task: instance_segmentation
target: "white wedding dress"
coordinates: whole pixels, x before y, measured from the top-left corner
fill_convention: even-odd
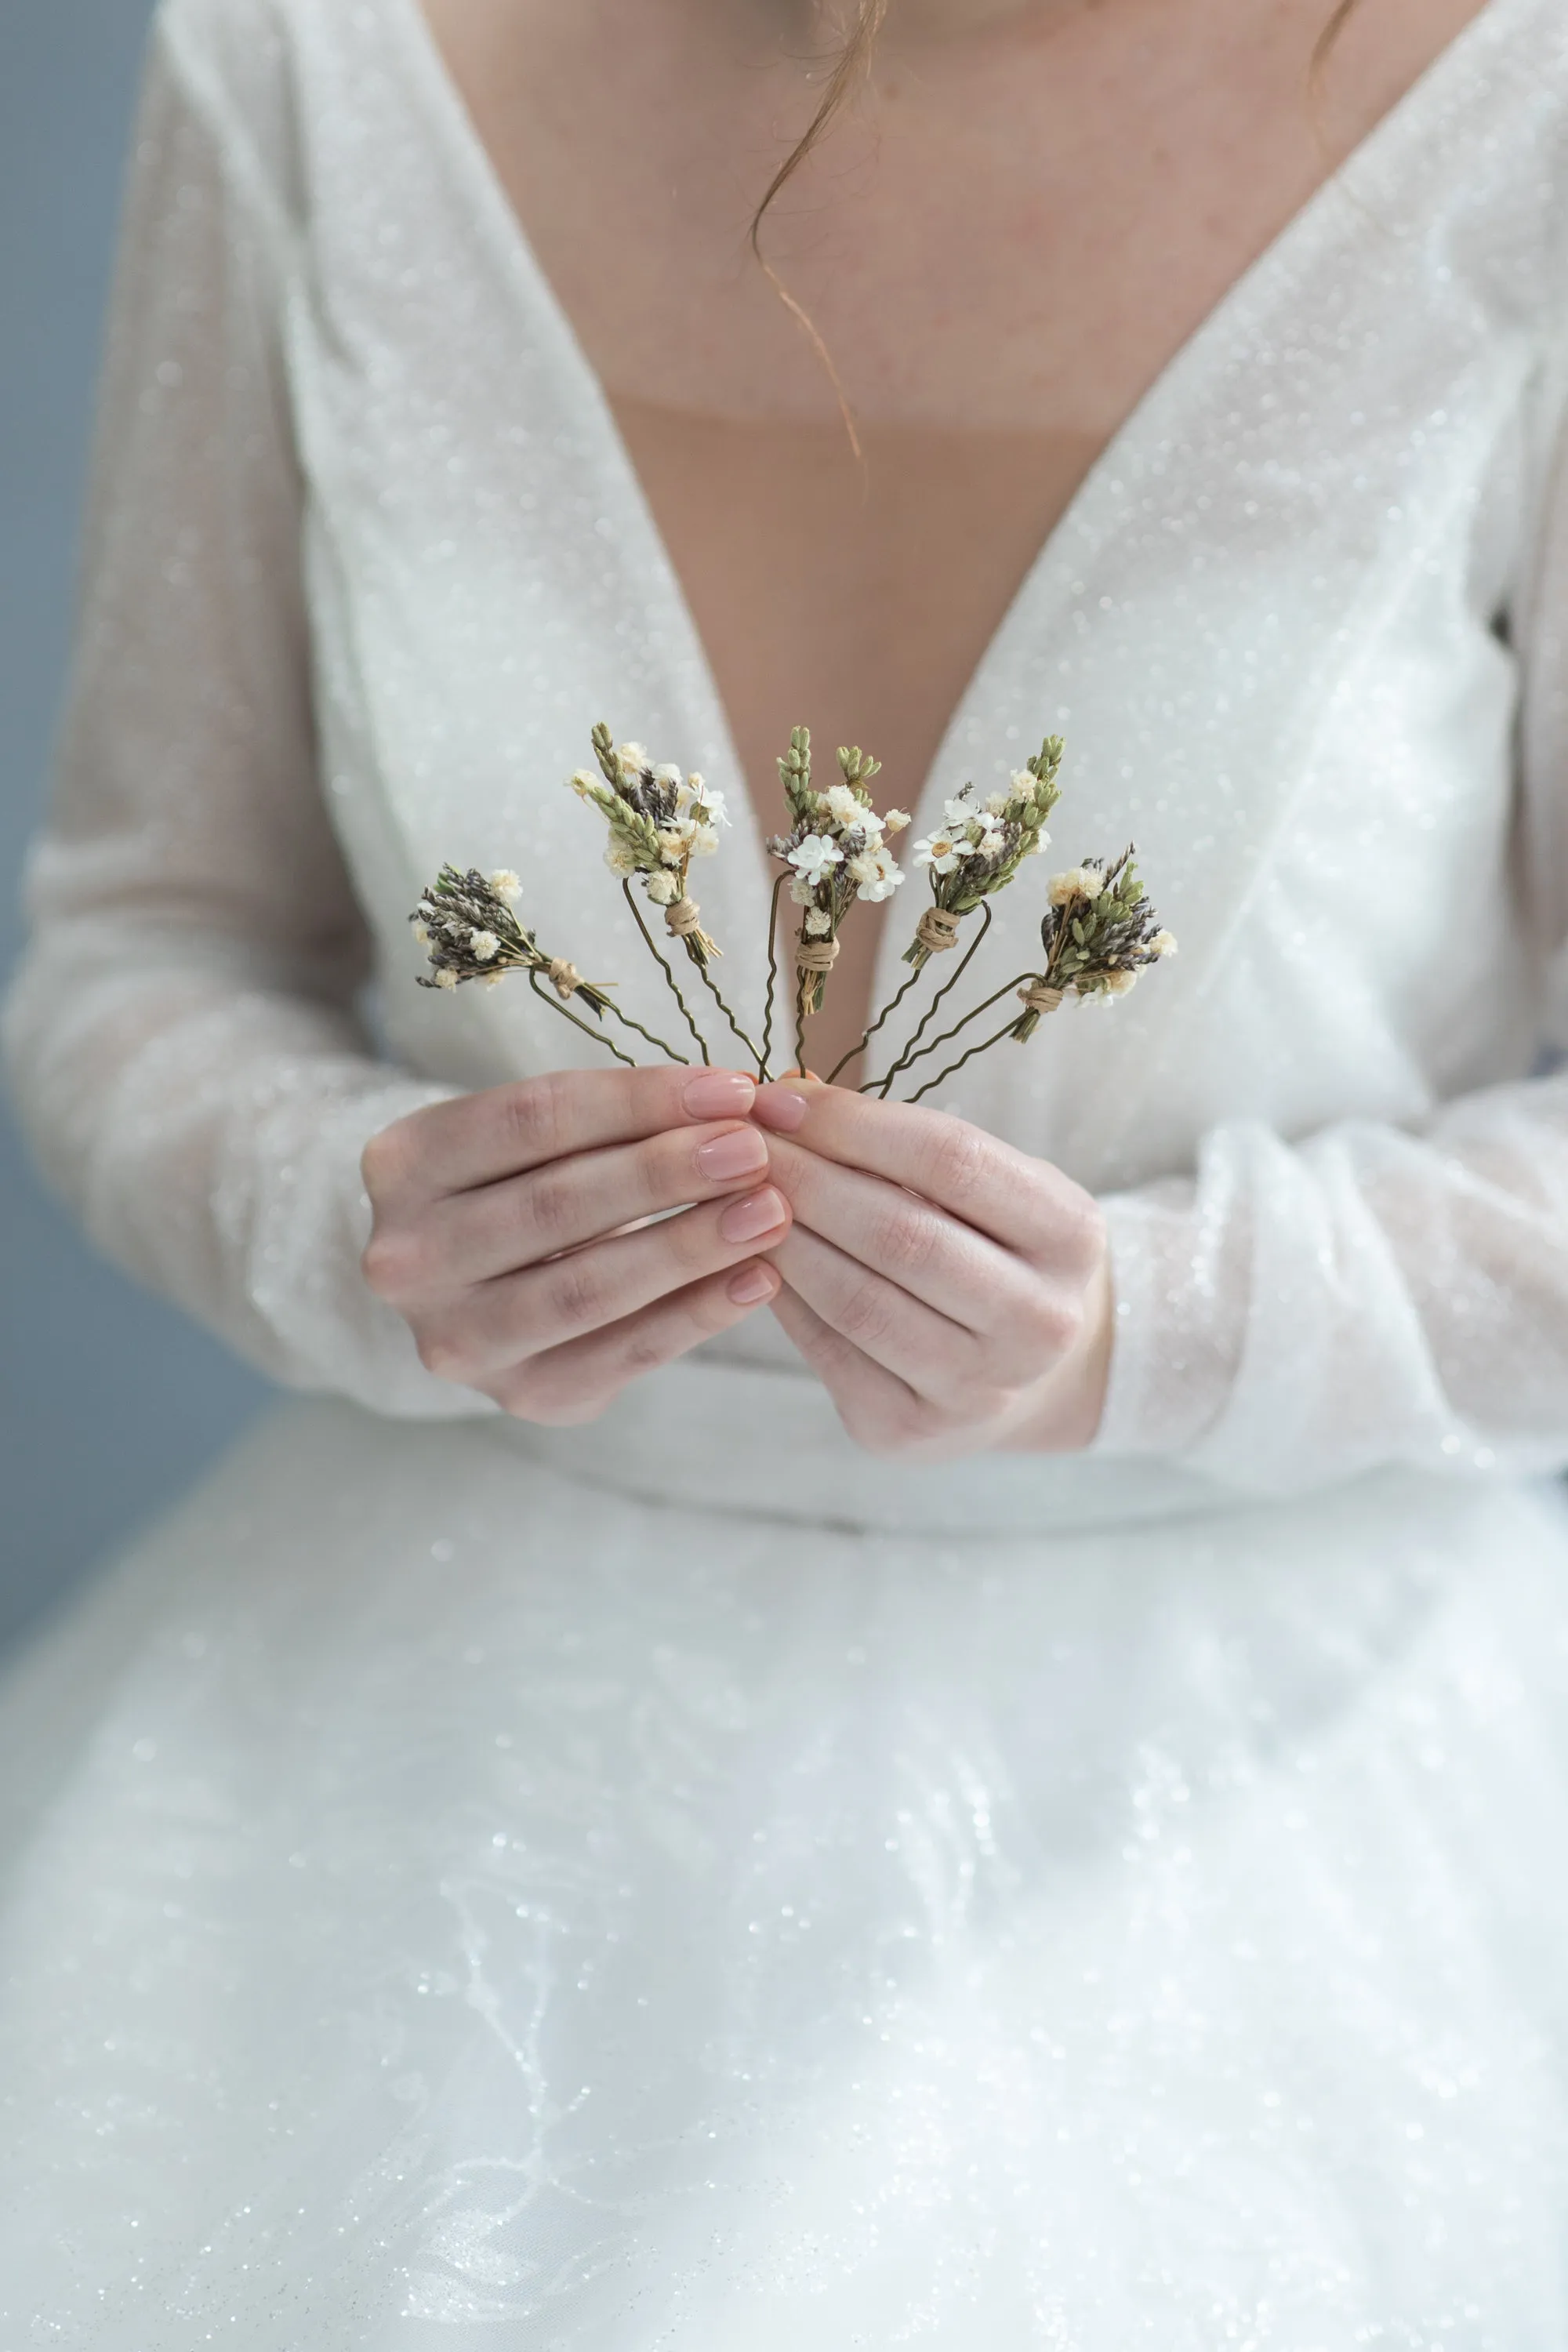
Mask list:
[[[1107,1202],[1120,1309],[1111,1400],[1090,1454],[911,1468],[859,1455],[766,1318],[574,1433],[530,1431],[425,1375],[405,1328],[359,1282],[363,1140],[417,1102],[595,1054],[521,988],[424,993],[405,916],[443,857],[568,877],[533,913],[552,951],[643,985],[594,821],[562,786],[594,718],[732,782],[715,685],[601,393],[505,205],[411,0],[169,0],[158,26],[110,367],[85,616],[56,815],[31,877],[37,937],[7,1013],[13,1072],[44,1161],[104,1247],[300,1391],[10,1675],[0,1709],[8,1828],[0,1891],[0,2343],[131,2351],[837,2352],[911,2344],[953,2352],[1542,2352],[1568,2341],[1568,1514],[1546,1475],[1568,1460],[1568,26],[1559,0],[1495,0],[1209,318],[1094,468],[983,658],[923,794],[999,774],[1050,728],[1069,739],[1062,862],[1132,836],[1182,958],[1113,1013],[1075,1008],[962,1074],[949,1104],[1089,1183]],[[704,877],[703,913],[744,974],[765,929],[766,866],[741,791],[737,833]],[[1030,888],[1000,902],[994,977],[1029,962]]]

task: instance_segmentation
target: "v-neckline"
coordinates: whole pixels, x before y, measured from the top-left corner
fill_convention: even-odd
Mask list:
[[[960,759],[1021,639],[1037,635],[1041,616],[1059,611],[1079,567],[1110,526],[1131,457],[1142,442],[1160,438],[1162,422],[1179,404],[1214,344],[1237,332],[1270,288],[1341,216],[1355,179],[1381,173],[1451,89],[1472,70],[1475,52],[1495,42],[1514,13],[1526,14],[1539,0],[1483,0],[1483,4],[1211,305],[1149,382],[1090,464],[1030,562],[969,675],[946,723],[911,808],[914,833],[932,830],[943,801],[958,787]],[[428,101],[429,129],[441,142],[455,184],[469,192],[473,217],[506,276],[518,284],[521,313],[548,333],[597,439],[596,460],[657,560],[668,608],[670,636],[700,689],[703,730],[721,754],[752,872],[748,879],[767,895],[773,879],[764,831],[742,767],[719,681],[680,576],[605,390],[509,194],[419,0],[384,0],[385,13],[403,39],[416,91]],[[903,926],[884,924],[872,978],[873,1006],[898,984]]]

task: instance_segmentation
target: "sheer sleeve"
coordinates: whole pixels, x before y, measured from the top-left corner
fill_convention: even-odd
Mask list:
[[[354,1008],[368,964],[368,938],[317,787],[300,550],[300,490],[279,353],[280,287],[288,234],[258,173],[223,135],[164,19],[154,37],[141,118],[102,396],[78,655],[65,718],[53,813],[29,867],[33,940],[5,1010],[5,1040],[15,1092],[44,1170],[107,1253],[134,1276],[171,1296],[264,1370],[288,1385],[332,1389],[390,1412],[438,1415],[488,1412],[487,1401],[429,1378],[404,1326],[362,1285],[357,1265],[368,1218],[357,1162],[370,1135],[443,1091],[376,1060]]]
[[[1194,1173],[1107,1200],[1118,1309],[1111,1389],[1098,1450],[1177,1457],[1237,1486],[1283,1493],[1393,1463],[1468,1473],[1543,1473],[1568,1466],[1568,1070],[1561,1067],[1568,1040],[1568,488],[1558,451],[1534,578],[1514,631],[1521,663],[1521,916],[1538,945],[1542,986],[1542,1076],[1452,1099],[1415,1130],[1358,1121],[1335,1126],[1294,1145],[1250,1118],[1222,1124],[1205,1138]]]

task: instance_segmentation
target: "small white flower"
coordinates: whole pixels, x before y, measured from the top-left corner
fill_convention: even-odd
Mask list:
[[[944,813],[951,829],[960,829],[975,817],[977,811],[971,798],[972,787],[966,786],[959,793],[944,802]]]
[[[1058,873],[1051,877],[1048,887],[1049,904],[1058,908],[1076,898],[1093,899],[1100,895],[1104,886],[1103,875],[1092,868],[1079,866]]]
[[[1037,781],[1034,774],[1027,769],[1010,772],[1010,798],[1018,802],[1031,802],[1036,795]]]
[[[1106,992],[1111,996],[1122,996],[1129,992],[1137,983],[1139,974],[1135,968],[1111,971],[1105,977],[1104,985]]]
[[[677,807],[681,815],[690,815],[709,824],[728,824],[722,792],[706,786],[700,775],[693,773],[687,778],[677,792]]]
[[[436,985],[442,990],[452,991],[458,985],[456,973],[450,968],[443,967],[437,971],[435,977]]]
[[[831,927],[831,918],[828,912],[813,907],[806,913],[803,926],[804,934],[808,937],[824,937],[829,933]]]
[[[637,855],[628,844],[621,837],[612,835],[605,853],[605,862],[612,872],[624,877],[639,871],[639,862]]]
[[[1169,930],[1162,929],[1148,942],[1150,954],[1159,959],[1173,956],[1179,952],[1176,939]]]
[[[905,877],[886,849],[879,845],[862,852],[848,861],[847,872],[858,886],[858,896],[863,902],[879,903],[890,897]]]
[[[671,763],[663,763],[654,768],[653,774],[656,782],[679,789],[682,783],[682,773],[678,765]]]
[[[509,906],[515,904],[521,896],[522,887],[519,875],[510,869],[501,869],[492,873],[489,878],[489,887],[497,898]]]
[[[496,935],[486,929],[473,931],[470,936],[469,946],[475,960],[481,962],[492,961],[499,950],[500,942]]]
[[[804,907],[811,907],[815,902],[815,885],[797,874],[791,877],[788,894],[795,904]]]
[[[832,868],[843,863],[843,852],[836,842],[826,835],[813,834],[805,837],[789,855],[788,862],[805,879],[815,884],[825,880]]]
[[[602,780],[596,772],[580,768],[573,772],[569,780],[570,785],[581,797],[593,797],[603,786]]]
[[[1004,817],[1013,809],[1014,803],[1011,794],[998,791],[993,793],[985,800],[984,814],[999,820]]]
[[[662,869],[649,876],[646,887],[646,895],[652,903],[658,905],[670,905],[680,896],[680,885],[677,874]]]
[[[428,928],[423,921],[413,925],[412,936],[416,942],[422,944],[427,943],[430,936]]]
[[[1041,828],[1027,845],[1026,854],[1037,855],[1041,853],[1049,846],[1051,836],[1047,829]]]
[[[900,832],[907,828],[912,821],[910,815],[900,809],[889,809],[880,822],[889,833]]]
[[[698,824],[694,828],[690,837],[689,853],[694,857],[704,857],[716,854],[720,845],[718,833],[712,825]]]
[[[954,871],[966,851],[965,846],[956,842],[948,833],[939,833],[915,844],[913,853],[915,864],[942,875]]]
[[[841,783],[831,787],[825,795],[827,811],[838,824],[847,827],[858,824],[868,814],[864,803],[847,784]]]
[[[635,741],[629,741],[621,745],[616,751],[616,761],[623,773],[628,777],[641,774],[647,770],[649,763],[646,746]]]
[[[678,863],[689,856],[697,827],[693,820],[684,818],[672,826],[660,829],[657,835],[658,846],[664,856]]]

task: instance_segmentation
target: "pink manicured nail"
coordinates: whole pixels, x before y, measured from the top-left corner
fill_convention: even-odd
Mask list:
[[[771,1297],[778,1286],[778,1278],[768,1269],[760,1265],[752,1265],[740,1271],[727,1286],[727,1295],[733,1303],[740,1305],[755,1305]]]
[[[768,1162],[765,1139],[751,1127],[733,1129],[700,1146],[694,1156],[700,1173],[710,1181],[723,1182],[758,1172]]]
[[[743,1117],[752,1109],[756,1089],[752,1081],[741,1074],[719,1071],[706,1071],[688,1081],[682,1091],[683,1105],[689,1116],[700,1119]]]
[[[807,1115],[809,1105],[807,1097],[796,1088],[780,1085],[766,1087],[757,1094],[752,1113],[760,1124],[784,1133],[793,1133],[802,1126]]]
[[[736,1202],[724,1211],[719,1221],[719,1232],[726,1241],[736,1243],[752,1242],[784,1224],[787,1214],[786,1205],[780,1192],[770,1187]]]

